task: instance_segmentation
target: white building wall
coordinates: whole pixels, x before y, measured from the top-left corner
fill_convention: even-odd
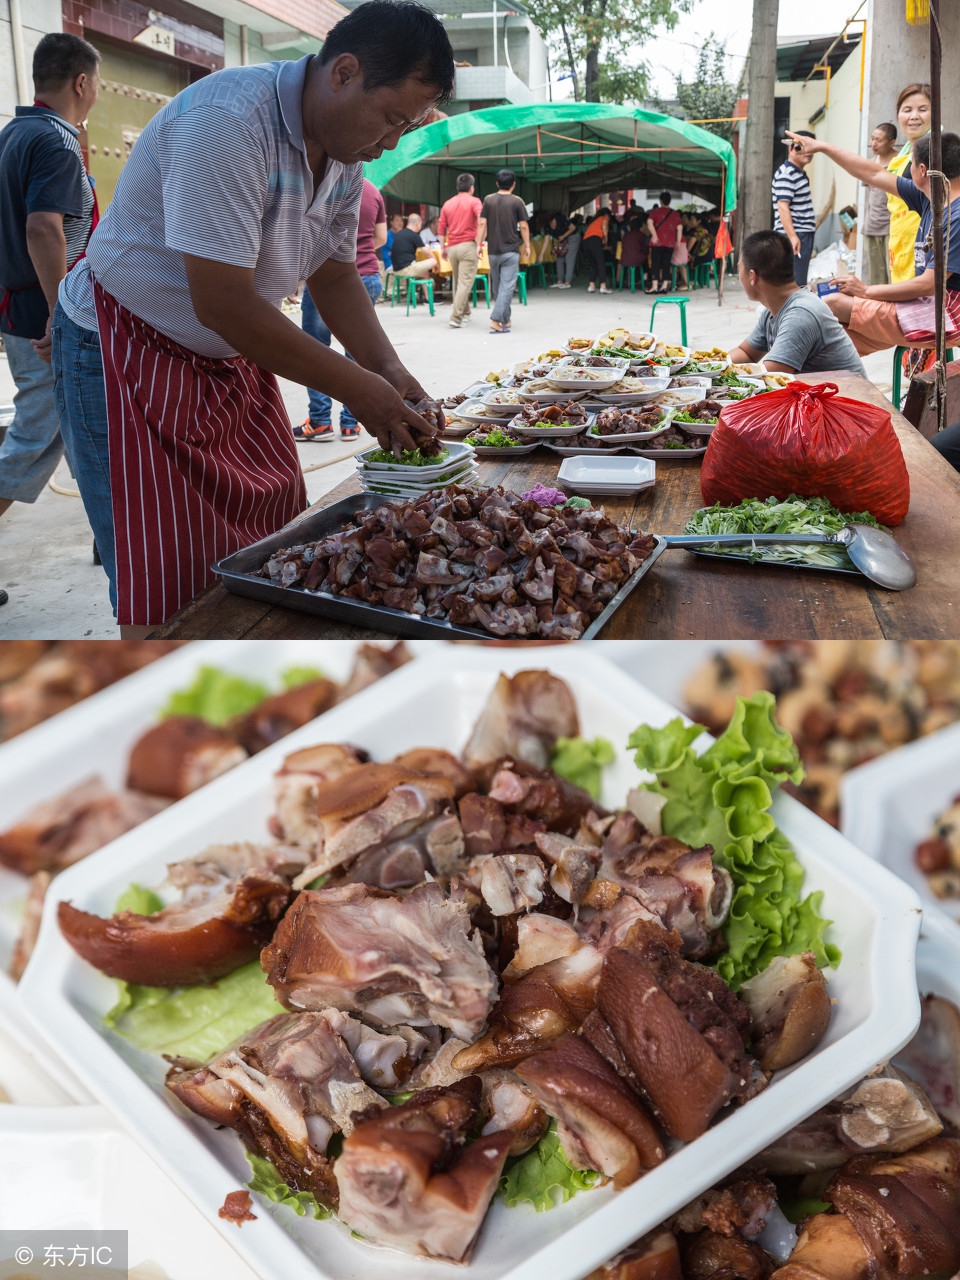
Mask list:
[[[22,0],[21,6],[24,50],[29,95],[21,105],[29,105],[33,101],[30,75],[34,50],[44,34],[62,31],[61,0]],[[13,116],[19,101],[17,92],[9,0],[0,0],[0,127],[6,124]]]

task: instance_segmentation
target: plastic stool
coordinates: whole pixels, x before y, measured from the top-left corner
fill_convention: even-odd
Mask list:
[[[654,329],[654,317],[658,305],[665,304],[677,305],[680,309],[681,331],[681,344],[687,346],[687,340],[686,305],[690,299],[678,296],[663,295],[658,297],[652,305],[649,328],[652,333]]]
[[[545,269],[543,263],[530,263],[526,269],[530,276],[530,285],[536,284],[545,289],[547,286]]]
[[[634,266],[622,267],[619,287],[622,291],[624,287],[624,280],[627,272],[629,272],[630,278],[630,289],[631,293],[636,292],[636,274],[637,268]],[[641,283],[642,285],[642,276]]]
[[[517,289],[520,303],[523,305],[528,305],[527,298],[527,290],[526,269],[521,269],[518,274],[517,283]]]
[[[902,382],[902,355],[911,348],[899,346],[894,349],[891,399],[895,408],[899,412],[902,402],[901,388]],[[954,357],[954,348],[946,348],[945,359],[947,363],[952,362]]]
[[[426,288],[429,308],[431,316],[435,315],[433,281],[428,279],[420,279],[413,277],[395,277],[395,289],[398,279],[401,286],[405,281],[407,285],[406,298],[406,312],[408,316],[411,305],[416,309],[418,303],[416,290],[418,286]]]
[[[486,274],[476,274],[472,287],[472,303],[473,307],[477,307],[477,294],[478,286],[482,286],[487,307],[490,310],[491,304],[488,278]]]

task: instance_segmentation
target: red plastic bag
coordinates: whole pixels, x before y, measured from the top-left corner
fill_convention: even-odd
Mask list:
[[[785,388],[724,406],[702,463],[701,490],[705,504],[735,505],[746,498],[788,497],[791,493],[806,497],[824,496],[842,512],[870,511],[879,522],[893,527],[904,520],[909,506],[909,477],[889,411],[838,395],[836,384],[810,385],[797,379]]]

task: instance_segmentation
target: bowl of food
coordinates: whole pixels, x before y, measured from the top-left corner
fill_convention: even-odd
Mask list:
[[[490,391],[483,397],[484,403],[491,406],[514,409],[524,403],[518,388],[508,388]]]
[[[531,380],[525,384],[519,393],[522,401],[526,403],[537,400],[566,403],[581,400],[589,393],[582,384],[573,388],[561,389],[550,376]]]
[[[649,354],[657,347],[659,340],[656,335],[651,332],[634,332],[622,327],[615,327],[600,334],[593,342],[593,350],[602,353],[600,348],[620,348],[631,354],[633,358]]]
[[[532,440],[556,438],[578,434],[595,422],[595,415],[585,412],[578,403],[542,405],[535,401],[524,406],[522,412],[511,421],[510,427],[517,435]]]
[[[593,653],[568,646],[548,650],[535,671],[528,650],[439,649],[397,678],[312,724],[65,874],[20,994],[31,1021],[264,1280],[377,1274],[420,1280],[426,1267],[443,1280],[474,1273],[490,1280],[577,1279],[666,1218],[896,1052],[913,1034],[919,1015],[913,959],[919,920],[915,895],[779,789],[797,769],[794,750],[772,723],[770,695],[757,695],[711,749],[664,702]],[[806,1040],[766,1070],[755,1055],[783,1045],[783,1005],[762,996],[748,1016],[736,988],[765,972],[775,988],[792,936],[799,959],[789,990],[817,1010]],[[215,929],[216,947],[200,948],[184,904],[211,924],[252,876],[260,905],[239,935]],[[472,859],[465,848],[500,818],[540,838],[536,851]],[[620,840],[659,840],[657,871],[638,899]],[[166,915],[111,914],[132,881],[162,892]],[[681,836],[663,800],[673,762],[691,782]],[[653,1093],[659,1121],[609,1063],[601,1032]],[[471,913],[474,896],[499,936],[516,924],[517,946],[485,951]],[[546,916],[547,890],[579,901],[577,917]],[[674,936],[661,922],[681,894],[685,931]],[[751,948],[726,929],[731,910],[754,930]],[[106,924],[125,931],[127,962],[118,961]],[[734,784],[737,824],[715,796]],[[452,874],[470,877],[470,895],[446,890]],[[228,1218],[238,1196],[248,1211],[242,1231]],[[511,1004],[553,1014],[512,1021]],[[103,970],[124,968],[124,1000]],[[392,1196],[377,1195],[386,1168]],[[133,973],[155,990],[130,989]]]
[[[692,435],[703,436],[711,434],[719,420],[719,416],[723,406],[719,401],[712,398],[700,399],[694,403],[676,410],[673,415],[673,424],[682,431]]]
[[[383,479],[389,474],[396,476],[415,477],[418,481],[428,479],[472,461],[473,452],[469,445],[460,442],[438,439],[436,443],[441,447],[436,451],[426,451],[419,449],[402,451],[399,459],[390,451],[377,447],[365,450],[356,455],[356,466],[361,472],[382,474]]]
[[[627,374],[608,390],[597,394],[598,400],[606,404],[625,405],[643,403],[652,400],[668,388],[670,380],[667,376],[649,378]]]
[[[635,408],[610,406],[597,415],[595,424],[589,428],[589,435],[602,439],[615,438],[617,442],[622,443],[650,440],[668,429],[674,411],[668,407],[648,406]]]
[[[705,398],[705,392],[703,388],[681,388],[673,390],[667,390],[657,395],[653,400],[653,404],[680,409],[685,408],[702,402]]]
[[[548,379],[557,389],[598,392],[608,390],[626,374],[630,363],[627,359],[621,359],[594,355],[569,357],[554,368]]]
[[[567,354],[572,355],[588,353],[592,347],[594,340],[590,338],[582,337],[571,337],[567,342],[565,349]]]
[[[523,439],[514,432],[509,424],[496,423],[482,426],[475,426],[466,440],[479,456],[494,457],[521,455],[531,452],[536,446],[536,442],[531,443]]]

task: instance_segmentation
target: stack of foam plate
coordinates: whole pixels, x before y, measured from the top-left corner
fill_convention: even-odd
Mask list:
[[[558,480],[564,488],[581,495],[624,495],[638,492],[654,485],[656,478],[656,463],[648,459],[613,456],[582,455],[566,458],[558,472]]]
[[[400,462],[371,461],[371,455],[378,452],[377,448],[364,451],[355,456],[363,491],[389,497],[413,499],[432,490],[440,489],[449,484],[470,485],[477,479],[479,472],[473,447],[462,442],[446,441],[447,456],[437,463],[421,466],[404,465]]]

